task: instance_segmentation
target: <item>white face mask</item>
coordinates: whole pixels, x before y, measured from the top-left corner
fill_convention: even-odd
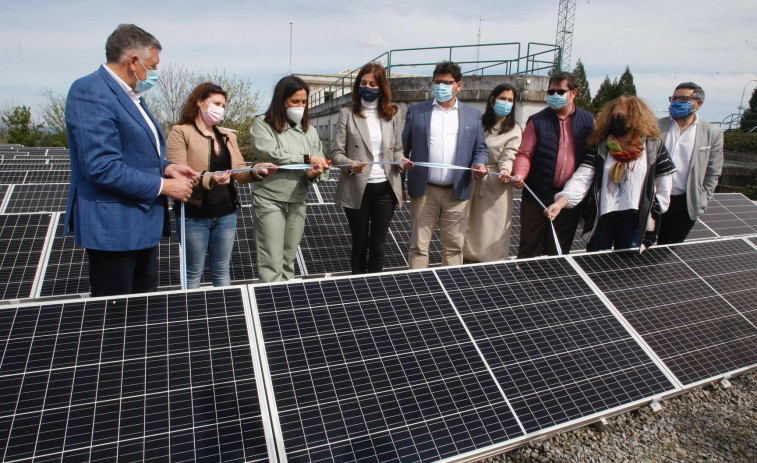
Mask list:
[[[289,107],[286,111],[287,118],[296,124],[300,123],[304,115],[305,107]]]

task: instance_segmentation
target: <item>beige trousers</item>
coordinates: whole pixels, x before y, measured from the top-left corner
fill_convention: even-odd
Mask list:
[[[438,223],[440,229],[443,249],[442,265],[461,265],[463,261],[463,247],[467,225],[469,206],[469,200],[460,200],[455,197],[453,188],[443,188],[428,183],[425,195],[411,199],[411,243],[409,251],[409,267],[412,269],[428,267],[429,257],[429,244]]]

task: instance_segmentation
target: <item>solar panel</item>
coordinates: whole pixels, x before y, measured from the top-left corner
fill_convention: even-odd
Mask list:
[[[641,255],[635,252],[590,254],[575,257],[576,261],[592,280],[676,376],[683,385],[692,385],[744,367],[757,365],[757,326],[748,318],[754,316],[753,299],[743,297],[757,292],[757,275],[754,271],[757,251],[742,240],[691,243],[672,247],[653,247]]]
[[[0,170],[0,184],[15,184],[22,183],[28,172],[24,170]]]
[[[55,225],[56,230],[53,236],[49,254],[44,270],[38,296],[54,296],[80,294],[89,294],[89,269],[83,248],[74,245],[73,233],[69,233],[66,237],[62,237],[65,224],[65,213],[61,213]]]
[[[38,171],[32,171],[28,171],[23,183],[70,183],[71,178],[71,174],[70,170],[60,170]]]
[[[485,447],[523,434],[507,403],[472,343],[439,283],[431,272],[413,272],[282,285],[253,286],[255,306],[259,319],[271,383],[270,390],[276,405],[277,437],[289,461],[432,461]]]
[[[326,182],[322,182],[318,184],[318,189],[322,202],[327,203],[334,203],[334,200],[338,183],[337,181],[330,181]]]
[[[2,205],[9,187],[8,185],[0,185],[0,205]]]
[[[300,254],[307,275],[321,275],[329,273],[342,273],[351,271],[350,259],[352,246],[351,233],[346,216],[342,208],[333,204],[309,204],[307,209],[304,235],[299,247]],[[406,254],[396,243],[393,238],[387,237],[384,254],[384,269],[407,268]]]
[[[4,159],[0,164],[0,170],[47,170],[58,169],[62,168],[53,164],[44,164],[36,162],[31,162],[23,160],[10,160]]]
[[[5,204],[4,213],[52,212],[65,212],[69,188],[69,184],[61,183],[47,183],[45,184],[28,184],[14,185],[9,192],[9,197]]]
[[[736,236],[757,233],[757,205],[743,195],[735,193],[720,193],[713,196],[704,212],[699,219],[713,231],[720,236]]]
[[[640,345],[565,259],[543,259],[466,267],[442,268],[435,270],[447,293],[503,389],[525,430],[531,433],[623,406],[674,389],[673,384]]]
[[[389,235],[399,248],[402,256],[409,259],[409,249],[411,241],[412,230],[410,224],[410,203],[406,202],[402,208],[396,208],[390,227]],[[441,232],[437,226],[429,244],[429,266],[441,265],[442,260],[442,255]],[[406,262],[405,266],[409,265]]]
[[[18,214],[10,215],[2,214],[0,218],[0,300],[26,298],[31,296],[44,249],[52,214]]]
[[[3,373],[0,377],[0,457],[2,461],[268,461],[268,454],[241,288],[202,292],[158,294],[40,305],[24,305],[0,309],[0,359]]]

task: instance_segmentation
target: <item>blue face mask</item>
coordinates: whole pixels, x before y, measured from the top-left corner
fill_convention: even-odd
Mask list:
[[[147,70],[140,58],[140,63],[146,72],[146,76],[145,80],[139,80],[135,72],[135,77],[137,78],[136,91],[140,93],[145,92],[154,87],[157,83],[159,79],[159,70]]]
[[[567,105],[567,92],[561,96],[556,93],[548,96],[546,101],[549,106],[553,109],[561,109]]]
[[[373,102],[381,96],[381,90],[378,88],[373,88],[365,86],[359,87],[359,92],[360,96],[364,101],[369,102]]]
[[[452,99],[453,97],[452,89],[454,85],[439,84],[435,84],[433,88],[433,92],[435,97],[438,102],[446,102]]]
[[[495,100],[493,108],[495,114],[499,117],[503,117],[509,115],[513,107],[513,103],[501,100]]]
[[[692,110],[693,102],[689,101],[685,102],[677,101],[672,101],[669,106],[669,113],[672,118],[675,119],[683,118],[691,114]]]

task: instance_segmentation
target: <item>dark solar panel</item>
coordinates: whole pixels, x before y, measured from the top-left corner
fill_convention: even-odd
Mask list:
[[[720,193],[713,196],[704,212],[699,219],[706,224],[709,228],[720,236],[736,236],[757,233],[757,205],[743,195],[734,193]]]
[[[52,244],[39,291],[39,296],[52,296],[82,294],[88,294],[90,290],[89,285],[89,269],[84,250],[82,247],[74,245],[73,233],[69,233],[64,239],[63,234],[65,222],[65,213],[60,213],[56,229],[52,239]]]
[[[3,374],[0,378],[0,460],[5,461],[267,461],[268,455],[245,316],[241,288],[203,292],[162,294],[40,305],[27,305],[0,309],[0,357]]]
[[[0,205],[2,204],[4,200],[9,187],[10,186],[6,185],[0,184]]]
[[[406,202],[401,209],[396,207],[390,227],[390,236],[398,246],[402,255],[405,259],[409,259],[409,249],[411,242],[411,235],[412,231],[410,221],[410,203]],[[442,260],[442,249],[441,236],[438,226],[429,244],[429,266],[441,265]]]
[[[432,461],[483,448],[522,435],[522,431],[437,280],[431,272],[412,272],[284,285],[254,286],[254,297],[261,325],[283,447],[289,461]]]
[[[4,209],[3,213],[57,212],[64,212],[66,208],[66,204],[69,190],[69,184],[63,183],[47,183],[45,184],[28,184],[14,185],[11,191],[9,191],[9,198]]]
[[[61,167],[53,164],[44,164],[40,162],[31,162],[24,160],[9,160],[5,159],[0,164],[0,171],[5,170],[44,170],[61,169]]]
[[[308,275],[321,275],[329,273],[351,272],[350,259],[352,245],[351,232],[344,212],[342,208],[333,204],[309,204],[307,208],[305,230],[304,235],[299,247],[301,256]],[[398,269],[407,267],[406,254],[396,243],[392,237],[388,236],[386,243],[384,257],[384,269]]]
[[[334,203],[334,199],[336,192],[338,182],[334,181],[329,181],[325,182],[321,182],[317,184],[317,191],[322,203]]]
[[[757,363],[757,328],[748,319],[749,313],[753,314],[753,300],[743,300],[743,294],[757,291],[757,274],[754,270],[757,259],[757,250],[740,240],[693,243],[669,248],[653,247],[640,256],[637,252],[590,254],[575,257],[580,266],[684,385],[688,385]]]
[[[0,300],[31,297],[42,254],[44,249],[52,214],[29,214],[7,215],[0,215]]]
[[[23,183],[70,183],[71,177],[70,170],[50,170],[48,171],[29,171],[26,176]]]
[[[0,184],[12,184],[23,183],[24,179],[27,175],[27,171],[23,170],[0,170]]]
[[[502,387],[524,428],[530,433],[612,409],[674,389],[672,383],[631,335],[565,259],[545,259],[469,267],[443,268],[436,270],[445,289]]]

